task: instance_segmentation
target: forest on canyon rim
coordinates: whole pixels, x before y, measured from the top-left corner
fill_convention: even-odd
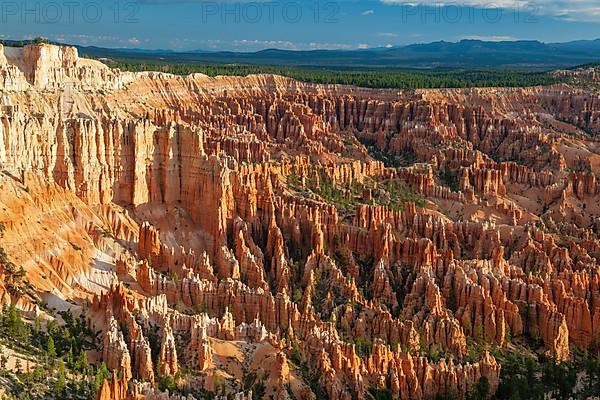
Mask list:
[[[79,55],[76,48],[37,43],[18,47],[0,46],[0,73],[3,92],[0,114],[0,395],[8,399],[320,399],[487,399],[592,398],[600,393],[600,145],[600,75],[595,65],[522,77],[505,73],[461,80],[467,88],[442,88],[456,76],[378,75],[297,70],[251,70],[207,66],[210,77],[191,67],[170,67],[170,72],[140,71],[139,63],[120,64],[121,70]],[[507,87],[472,87],[486,79]],[[372,88],[336,84],[361,83]],[[403,88],[407,76],[417,79]]]

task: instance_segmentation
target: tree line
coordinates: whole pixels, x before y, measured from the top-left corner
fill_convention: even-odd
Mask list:
[[[565,82],[566,78],[558,77],[546,72],[519,70],[502,70],[498,69],[476,70],[465,70],[461,69],[422,71],[390,70],[356,70],[330,69],[244,64],[216,64],[173,62],[154,60],[137,60],[133,59],[119,60],[100,59],[110,66],[126,71],[138,72],[143,71],[156,71],[165,72],[177,75],[186,75],[192,73],[202,73],[212,77],[220,75],[231,76],[246,76],[252,74],[273,74],[285,76],[304,82],[322,84],[344,84],[370,88],[395,88],[408,90],[425,88],[459,88],[482,87],[522,87],[548,85]]]

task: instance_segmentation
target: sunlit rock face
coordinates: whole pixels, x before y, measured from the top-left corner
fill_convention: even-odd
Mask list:
[[[281,76],[209,77],[197,74],[183,77],[159,73],[124,73],[78,56],[75,48],[31,44],[23,48],[0,48],[0,73],[4,88],[0,120],[0,223],[4,226],[0,244],[12,262],[23,267],[36,294],[50,304],[82,307],[100,333],[99,358],[116,374],[101,386],[98,399],[184,399],[158,390],[157,377],[172,376],[179,387],[235,394],[237,399],[252,398],[248,377],[252,375],[267,396],[279,399],[363,399],[372,388],[387,390],[396,398],[420,399],[452,395],[463,399],[484,376],[492,394],[498,386],[501,366],[485,348],[510,346],[513,340],[538,339],[549,355],[568,360],[573,350],[590,348],[600,333],[600,186],[595,175],[600,171],[599,143],[586,133],[600,131],[600,97],[565,85],[519,89],[369,90],[346,86],[304,84]],[[28,312],[43,314],[30,294],[14,290],[7,279],[1,279],[0,298]],[[482,351],[470,355],[473,342]]]

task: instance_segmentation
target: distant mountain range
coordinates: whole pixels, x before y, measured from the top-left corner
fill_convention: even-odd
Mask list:
[[[178,62],[228,63],[343,68],[410,68],[420,69],[443,68],[524,68],[540,69],[563,68],[600,61],[600,39],[575,41],[560,43],[544,43],[537,41],[501,41],[463,40],[459,42],[448,42],[442,41],[423,44],[417,44],[388,48],[380,48],[361,50],[324,50],[300,51],[269,49],[255,52],[209,51],[200,50],[181,52],[168,50],[116,49],[86,46],[77,46],[81,54],[94,57],[104,57],[122,60],[138,60]]]

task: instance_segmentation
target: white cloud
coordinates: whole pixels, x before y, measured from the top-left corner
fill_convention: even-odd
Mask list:
[[[391,32],[383,32],[375,34],[380,37],[395,38],[399,37],[399,34]]]
[[[237,40],[226,41],[220,40],[215,41],[207,40],[200,40],[195,42],[195,46],[202,48],[217,48],[221,50],[252,51],[261,50],[267,48],[274,48],[286,50],[318,50],[327,49],[350,50],[358,48],[368,48],[367,44],[353,44],[329,42],[300,42],[281,40],[268,40],[246,39],[241,39]],[[185,47],[189,48],[191,44],[186,42]]]
[[[492,36],[484,36],[475,35],[471,36],[464,36],[460,38],[463,39],[477,40],[488,41],[496,42],[500,41],[511,41],[518,40],[518,39],[512,36],[504,36],[500,35]]]
[[[142,42],[134,37],[130,38],[123,38],[114,36],[106,35],[71,34],[65,33],[60,33],[62,34],[48,35],[48,39],[66,44],[74,45],[91,46],[113,47],[115,48],[137,46]],[[27,35],[23,37],[8,37],[11,39],[24,39],[29,40],[40,35]]]
[[[366,16],[374,14],[376,12],[373,9],[369,9],[364,11],[360,14],[363,16]]]
[[[458,6],[463,5],[467,7],[486,8],[498,8],[509,9],[514,12],[519,9],[522,17],[548,16],[555,17],[562,20],[588,22],[600,22],[600,1],[596,0],[496,0],[481,1],[471,0],[444,0],[440,1],[432,0],[409,1],[403,0],[378,0],[382,3],[392,5],[416,6],[423,5],[435,5],[442,6],[447,5]]]
[[[181,51],[201,49],[207,50],[254,51],[262,50],[266,48],[273,48],[285,50],[322,50],[326,49],[345,50],[353,50],[358,48],[359,44],[328,42],[299,42],[283,40],[238,39],[234,40],[208,39],[182,38],[176,38],[169,41],[170,47]]]

